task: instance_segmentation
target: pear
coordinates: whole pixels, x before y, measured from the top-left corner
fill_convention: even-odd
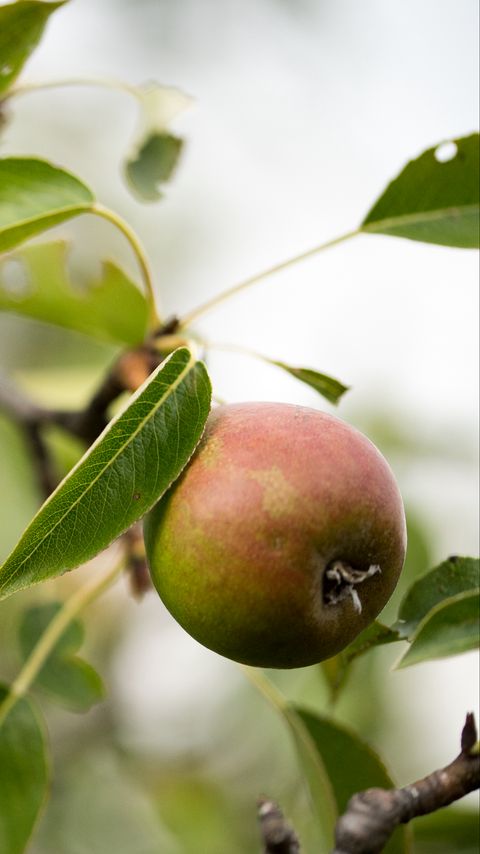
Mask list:
[[[378,449],[362,434],[342,420],[316,410],[287,404],[254,402],[220,406],[211,412],[203,438],[187,468],[145,519],[144,530],[147,555],[153,582],[167,609],[192,637],[215,652],[245,664],[273,668],[294,668],[310,665],[337,654],[374,620],[391,596],[403,566],[406,546],[406,530],[403,502],[392,471]]]

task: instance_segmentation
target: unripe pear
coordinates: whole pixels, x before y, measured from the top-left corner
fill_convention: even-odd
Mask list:
[[[381,611],[395,587],[404,562],[406,537],[403,503],[391,469],[376,447],[362,434],[339,419],[313,409],[277,403],[244,403],[217,407],[209,416],[204,436],[187,468],[145,520],[145,539],[152,580],[166,607],[187,632],[208,648],[237,661],[256,666],[286,668],[306,666],[331,657],[348,645]]]

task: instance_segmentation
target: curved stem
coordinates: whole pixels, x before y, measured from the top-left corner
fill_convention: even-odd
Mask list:
[[[157,311],[153,278],[145,250],[138,237],[135,232],[127,222],[117,214],[108,208],[100,204],[95,202],[89,210],[90,213],[100,216],[111,223],[119,229],[129,242],[138,262],[141,271],[146,293],[146,297],[149,309],[149,328],[151,332],[160,325],[161,321]]]
[[[201,342],[206,349],[217,350],[224,352],[229,352],[248,356],[262,361],[267,364],[275,364],[275,360],[250,348],[224,342],[211,341],[202,337],[194,336],[196,340]]]
[[[312,248],[288,259],[238,283],[202,304],[180,319],[179,324],[179,328],[186,327],[211,310],[239,293],[273,275],[299,263],[323,251],[333,247],[358,235],[360,230],[356,229]]]
[[[0,705],[0,727],[15,705],[27,692],[50,654],[67,627],[84,608],[101,595],[119,575],[125,564],[124,556],[106,573],[100,577],[95,576],[90,582],[76,591],[63,605],[49,624],[41,636],[17,677],[12,684],[8,694]]]
[[[22,84],[13,88],[4,96],[4,100],[27,94],[58,88],[69,87],[97,87],[110,89],[128,94],[138,99],[138,89],[134,86],[119,80],[106,78],[65,78],[63,79],[40,82],[35,82]]]

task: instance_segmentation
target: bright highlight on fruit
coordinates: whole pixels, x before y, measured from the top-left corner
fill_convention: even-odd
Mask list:
[[[361,433],[335,417],[309,408],[275,403],[246,403],[218,407],[211,413],[201,443],[185,471],[145,520],[145,540],[153,583],[166,606],[187,632],[207,647],[231,659],[254,666],[286,668],[308,666],[341,652],[378,614],[392,595],[404,562],[406,537],[403,503],[391,469],[376,447]]]

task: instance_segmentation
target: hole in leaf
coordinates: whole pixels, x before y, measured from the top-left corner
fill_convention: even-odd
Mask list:
[[[91,254],[87,253],[75,244],[69,244],[65,259],[65,276],[73,292],[80,296],[88,296],[93,284],[101,279],[102,273],[102,268],[98,258]]]
[[[438,162],[443,163],[448,162],[455,158],[458,152],[458,148],[455,142],[450,141],[440,144],[436,149],[434,153],[435,158]]]
[[[0,72],[0,76],[5,76],[9,75],[12,71],[12,67],[8,64],[1,67]]]
[[[34,290],[28,271],[21,260],[12,258],[5,261],[1,268],[0,284],[3,291],[13,300],[20,302],[28,297]]]

